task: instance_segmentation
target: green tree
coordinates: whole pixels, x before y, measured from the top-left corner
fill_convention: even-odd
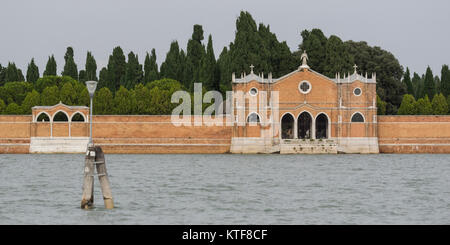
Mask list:
[[[414,72],[413,74],[412,83],[414,90],[414,95],[416,100],[423,97],[423,81],[420,76],[416,73]]]
[[[85,82],[87,81],[86,72],[85,70],[81,70],[79,71],[78,80],[81,82]]]
[[[386,102],[381,100],[381,99],[377,94],[377,114],[380,115],[385,115],[386,113]]]
[[[35,84],[34,87],[38,92],[42,93],[43,90],[47,87],[52,86],[56,86],[60,89],[64,84],[68,82],[72,83],[73,86],[74,84],[78,82],[71,77],[67,76],[45,76],[43,77],[38,79]]]
[[[191,39],[190,38],[187,45],[186,62],[184,76],[182,81],[185,87],[193,91],[193,83],[199,82],[199,73],[202,59],[206,54],[205,49],[201,41],[204,39],[204,33],[201,25],[193,25],[193,33]]]
[[[97,115],[104,115],[113,114],[114,103],[113,99],[113,95],[111,91],[106,87],[103,87],[97,91],[94,97],[94,102],[93,104],[94,108],[93,113]]]
[[[5,74],[6,69],[0,64],[0,86],[2,86],[4,84]]]
[[[60,99],[62,102],[63,103],[67,105],[74,105],[76,100],[76,97],[77,95],[75,90],[70,82],[66,82],[61,88],[60,93]]]
[[[72,47],[68,47],[66,51],[66,53],[64,57],[65,61],[64,70],[63,68],[62,75],[65,76],[69,76],[76,80],[78,80],[78,70],[74,60],[74,52]]]
[[[0,98],[2,98],[7,104],[14,102],[17,104],[21,104],[29,91],[30,93],[33,89],[33,85],[31,83],[25,82],[21,81],[23,82],[8,82],[2,87],[2,91],[0,94]]]
[[[145,83],[152,82],[150,81],[158,80],[159,78],[158,66],[156,62],[156,56],[155,49],[152,49],[151,52],[151,57],[147,52],[144,64],[144,79]]]
[[[353,58],[349,53],[346,46],[338,36],[332,35],[328,40],[325,47],[325,62],[323,74],[329,77],[334,77],[337,72],[343,73],[351,71],[352,67],[351,63],[354,63]]]
[[[402,102],[398,110],[397,114],[400,115],[414,115],[417,113],[416,106],[416,101],[413,95],[407,94],[406,93],[403,97]]]
[[[185,56],[183,51],[179,49],[179,46],[177,41],[173,41],[171,44],[165,60],[161,65],[160,70],[160,77],[163,78],[167,78],[174,79],[180,81],[183,79]]]
[[[377,83],[377,93],[382,100],[386,101],[386,114],[396,114],[397,110],[401,103],[404,94],[406,94],[407,90],[406,86],[401,81],[403,74],[403,68],[393,54],[376,46],[374,47],[369,46],[366,42],[360,42],[346,41],[345,43],[350,54],[354,58],[354,63],[358,65],[358,70],[363,74],[366,72],[370,74],[374,71],[376,73]]]
[[[444,115],[448,113],[449,109],[445,96],[441,93],[435,95],[431,103],[432,103],[433,114],[436,115]]]
[[[123,84],[127,89],[131,89],[135,87],[135,85],[142,82],[143,75],[142,66],[143,65],[139,64],[138,55],[133,53],[134,52],[130,52],[128,55],[128,61],[126,65],[125,78],[125,83]]]
[[[448,114],[450,114],[450,95],[448,95],[447,98],[447,104],[449,108]]]
[[[428,95],[425,95],[425,97],[418,100],[417,99],[416,106],[417,114],[420,115],[429,115],[433,114],[433,110],[432,105],[428,97]]]
[[[107,80],[108,82],[108,72],[107,68],[104,67],[100,70],[99,75],[99,79],[98,86],[97,84],[98,89],[105,87],[107,87],[108,83]]]
[[[134,89],[135,93],[136,101],[136,114],[149,114],[150,110],[151,105],[152,106],[151,102],[151,98],[150,91],[147,87],[140,83],[136,85]]]
[[[4,82],[23,81],[25,81],[21,70],[16,67],[15,63],[13,63],[9,62],[7,68],[6,66]]]
[[[112,55],[110,55],[107,67],[108,75],[106,79],[106,85],[114,94],[118,88],[123,84],[125,80],[125,76],[126,66],[125,56],[122,49],[118,46],[113,49],[113,51]]]
[[[0,114],[4,114],[5,108],[6,110],[6,105],[4,101],[1,99],[0,100]]]
[[[132,95],[133,93],[128,90],[124,87],[120,86],[119,90],[115,93],[114,102],[114,113],[120,115],[124,115],[131,114],[134,110],[132,102]]]
[[[72,83],[76,94],[75,101],[73,101],[74,106],[75,105],[84,106],[89,106],[90,99],[89,94],[87,88],[85,84],[80,82],[76,82]]]
[[[436,90],[434,78],[431,68],[428,65],[426,72],[424,82],[424,94],[428,95],[429,98],[433,98],[435,93],[436,93]]]
[[[54,57],[54,55],[50,56],[47,62],[45,72],[44,70],[43,76],[56,76],[57,70],[57,66],[56,61]]]
[[[32,90],[34,91],[27,93],[27,95],[21,105],[22,109],[21,109],[24,114],[31,114],[32,111],[31,110],[32,107],[37,106],[41,104],[40,99],[40,95],[36,90]]]
[[[213,36],[209,35],[206,54],[202,59],[200,68],[199,73],[199,78],[198,82],[201,82],[206,89],[210,90],[214,89],[215,90],[219,90],[220,86],[218,82],[217,71],[217,66],[213,48],[212,37]]]
[[[34,61],[34,58],[32,58],[30,63],[28,65],[26,78],[27,82],[35,83],[39,77],[39,70]]]
[[[311,68],[320,73],[324,73],[326,70],[326,63],[324,62],[326,59],[326,47],[328,40],[327,38],[320,29],[312,29],[311,31],[305,30],[301,32],[301,36],[304,41],[299,45],[299,49],[301,52],[306,51],[308,54],[308,64]],[[334,71],[337,72],[339,71]]]
[[[406,85],[407,91],[408,94],[413,95],[415,94],[414,91],[413,85],[410,77],[410,73],[409,68],[407,68],[405,73],[403,77],[403,83]]]
[[[145,86],[150,90],[151,106],[149,110],[149,114],[156,115],[169,115],[178,104],[171,103],[171,97],[174,92],[181,90],[186,90],[181,83],[175,80],[171,79],[161,79],[149,83]]]
[[[57,86],[49,86],[51,87],[46,87],[41,94],[41,104],[47,106],[52,106],[60,102],[59,94],[59,90]]]
[[[443,65],[441,71],[441,92],[442,92],[444,96],[446,96],[450,95],[450,71],[448,65]]]
[[[85,68],[86,76],[86,80],[84,81],[97,81],[97,66],[95,58],[92,56],[91,52],[88,51],[87,54]]]
[[[8,105],[5,110],[4,113],[4,114],[11,115],[18,115],[22,114],[22,108],[17,104],[13,102],[9,104]]]

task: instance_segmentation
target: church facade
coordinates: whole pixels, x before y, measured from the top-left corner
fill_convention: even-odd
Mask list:
[[[233,99],[233,114],[236,122],[233,127],[230,151],[236,153],[378,153],[376,90],[376,73],[370,76],[358,74],[356,64],[353,74],[344,75],[336,74],[335,78],[330,78],[315,71],[307,65],[307,56],[305,52],[302,56],[302,65],[296,70],[279,78],[273,78],[269,72],[267,78],[262,74],[253,74],[253,65],[251,73],[247,75],[243,74],[237,79],[233,73],[232,84],[234,94],[244,94],[244,100]]]

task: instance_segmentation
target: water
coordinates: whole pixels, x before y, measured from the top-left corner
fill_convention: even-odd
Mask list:
[[[84,159],[83,154],[65,155],[0,155],[0,224],[450,224],[450,155],[259,155],[120,155],[106,154],[107,164],[115,206],[114,210],[105,210],[97,177],[95,181],[95,208],[89,211],[78,208],[81,202]]]

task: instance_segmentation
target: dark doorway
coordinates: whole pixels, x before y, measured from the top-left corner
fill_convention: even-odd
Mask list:
[[[293,139],[294,137],[294,119],[292,115],[290,114],[285,114],[282,118],[281,123],[282,139]]]
[[[324,114],[319,114],[321,115],[317,116],[315,124],[316,124],[316,139],[324,139],[328,138],[327,132],[328,126],[328,119],[326,115]]]
[[[312,126],[312,118],[309,113],[305,112],[304,112],[300,114],[298,120],[298,138],[301,139],[309,139],[311,138]]]

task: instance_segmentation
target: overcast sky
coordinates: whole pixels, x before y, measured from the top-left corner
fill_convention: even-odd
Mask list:
[[[435,75],[440,74],[442,64],[450,64],[450,0],[411,0],[407,1],[395,0],[368,1],[356,0],[343,1],[327,0],[320,1],[256,0],[225,0],[221,1],[205,0],[177,0],[151,1],[125,0],[121,1],[109,0],[0,0],[0,64],[6,66],[9,61],[14,61],[26,76],[26,66],[33,56],[42,75],[49,55],[54,54],[58,65],[58,73],[62,70],[64,63],[63,57],[67,46],[73,46],[75,53],[75,60],[79,69],[84,69],[87,50],[92,51],[97,63],[98,71],[107,64],[108,57],[114,47],[120,45],[126,54],[130,51],[137,53],[142,64],[146,53],[155,47],[159,64],[164,60],[171,41],[178,40],[182,48],[186,50],[186,44],[191,35],[194,24],[202,24],[205,32],[205,39],[211,33],[217,58],[223,47],[234,40],[235,22],[241,10],[249,11],[257,23],[269,24],[272,32],[276,33],[279,40],[287,42],[293,52],[301,42],[300,32],[305,29],[320,28],[326,36],[337,35],[343,40],[366,41],[372,46],[379,46],[393,53],[404,67],[408,66],[411,70],[422,74],[429,64]]]

